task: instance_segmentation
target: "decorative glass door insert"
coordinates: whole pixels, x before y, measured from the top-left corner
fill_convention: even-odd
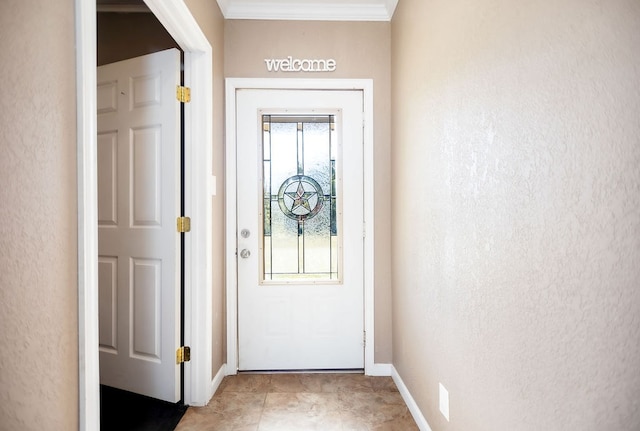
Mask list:
[[[340,221],[340,180],[335,115],[262,115],[263,138],[262,143],[263,167],[262,183],[263,189],[261,267],[261,283],[340,283],[341,242]]]

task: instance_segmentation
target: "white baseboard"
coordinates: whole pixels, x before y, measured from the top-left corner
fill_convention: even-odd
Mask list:
[[[237,367],[231,366],[228,363],[224,365],[225,367],[225,375],[229,376],[230,375],[236,375],[238,374],[238,370]]]
[[[370,367],[365,368],[365,374],[371,376],[391,376],[392,365],[387,363],[375,363]]]
[[[209,390],[209,395],[208,399],[210,400],[213,396],[219,387],[223,379],[226,375],[226,364],[222,364],[220,368],[212,380],[211,383]]]
[[[390,365],[391,371],[391,376],[414,419],[416,423],[421,431],[432,431],[432,430],[409,391],[402,379],[393,365]]]

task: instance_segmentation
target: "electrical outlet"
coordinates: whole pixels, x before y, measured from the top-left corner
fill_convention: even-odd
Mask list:
[[[446,388],[439,382],[439,407],[440,411],[447,421],[449,421],[449,394]]]

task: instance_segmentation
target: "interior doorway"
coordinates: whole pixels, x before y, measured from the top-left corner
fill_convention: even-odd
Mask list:
[[[183,54],[176,43],[152,13],[143,9],[138,13],[102,12],[97,13],[98,103],[98,181],[99,280],[100,384],[173,403],[182,401],[182,365],[175,365],[175,352],[182,341],[182,260],[181,233],[176,232],[175,221],[182,213],[182,170],[183,147],[182,106],[175,96],[176,86],[182,84]]]
[[[204,405],[211,397],[211,291],[211,171],[210,167],[212,135],[212,82],[213,74],[211,46],[183,1],[169,0],[145,0],[147,5],[185,53],[185,85],[199,90],[205,96],[193,100],[185,110],[185,127],[189,132],[185,142],[189,155],[184,164],[188,173],[186,179],[185,210],[198,224],[192,224],[191,233],[185,241],[185,257],[189,264],[185,272],[185,313],[191,317],[185,324],[185,342],[201,353],[185,365],[184,376],[185,388],[184,403],[190,405]],[[97,185],[96,143],[96,3],[76,0],[77,111],[78,187],[78,249],[79,381],[79,429],[84,430],[98,429],[100,416],[98,332]],[[191,289],[192,285],[199,285],[200,289]]]

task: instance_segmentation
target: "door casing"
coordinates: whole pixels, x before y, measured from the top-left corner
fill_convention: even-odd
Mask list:
[[[374,358],[375,347],[374,342],[374,210],[373,143],[373,79],[311,79],[227,78],[225,82],[226,86],[226,116],[225,213],[227,222],[225,235],[226,281],[227,353],[226,374],[233,375],[238,373],[238,336],[237,319],[238,311],[236,249],[236,129],[236,91],[242,89],[357,90],[363,90],[364,106],[364,122],[363,126],[364,146],[364,216],[365,220],[364,275],[364,318],[365,340],[365,375],[389,375],[388,367],[375,365]]]
[[[185,343],[198,352],[184,368],[184,404],[196,406],[205,405],[211,398],[216,385],[212,373],[212,322],[211,260],[212,252],[211,235],[212,229],[211,198],[215,193],[215,177],[211,176],[212,144],[213,131],[210,120],[213,116],[212,83],[213,78],[212,47],[183,0],[144,0],[147,5],[185,53],[185,85],[198,90],[204,97],[195,97],[185,107],[185,147],[187,154],[185,165],[185,211],[192,219],[192,229],[185,241],[185,313],[190,318],[185,321]],[[96,145],[97,137],[96,100],[96,5],[93,1],[75,0],[77,111],[78,271],[78,333],[79,349],[78,364],[79,374],[78,401],[80,430],[99,430],[100,416],[98,337],[97,206],[97,158]]]

